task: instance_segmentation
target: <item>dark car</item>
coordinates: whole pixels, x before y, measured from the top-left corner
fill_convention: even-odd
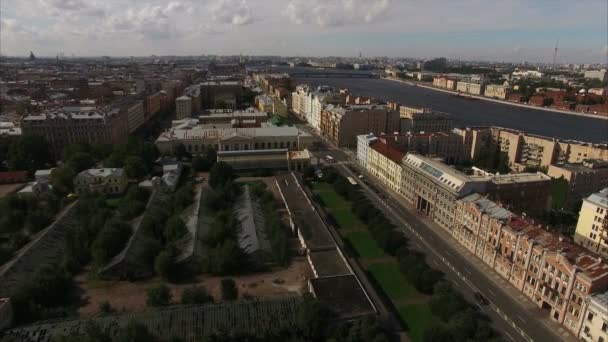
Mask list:
[[[481,304],[484,305],[488,305],[489,303],[488,299],[485,297],[479,292],[475,292],[474,296],[477,301]]]

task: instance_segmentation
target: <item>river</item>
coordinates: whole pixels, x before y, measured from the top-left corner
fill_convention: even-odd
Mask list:
[[[565,139],[569,139],[592,142],[608,142],[608,120],[577,116],[528,108],[519,107],[482,100],[469,100],[456,97],[451,94],[383,79],[373,78],[300,78],[298,82],[314,85],[327,85],[339,88],[348,88],[353,94],[381,99],[387,101],[395,101],[401,104],[419,107],[428,107],[435,110],[452,114],[456,126],[497,126],[521,130],[530,133]],[[304,68],[275,67],[274,71],[287,72],[336,72],[333,70],[324,70]],[[339,70],[337,72],[348,72]]]

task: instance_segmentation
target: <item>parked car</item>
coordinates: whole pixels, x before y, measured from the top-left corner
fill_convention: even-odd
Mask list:
[[[489,302],[485,296],[484,296],[479,292],[475,292],[474,296],[475,298],[480,304],[485,305],[489,305]]]

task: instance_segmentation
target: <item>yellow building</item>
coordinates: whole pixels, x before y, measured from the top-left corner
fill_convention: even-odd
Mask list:
[[[575,242],[593,251],[608,257],[608,187],[597,193],[593,194],[584,200],[581,208],[574,238]]]
[[[399,193],[401,189],[402,173],[403,169],[401,163],[406,154],[388,143],[380,138],[380,140],[372,143],[367,150],[368,154],[367,159],[367,170],[379,180],[393,190],[394,192]]]
[[[494,98],[501,99],[503,100],[507,98],[510,93],[511,88],[509,86],[499,85],[486,85],[485,89],[484,96]]]
[[[81,172],[74,178],[74,188],[76,194],[94,193],[103,194],[120,194],[124,192],[128,185],[128,179],[124,169],[112,168],[107,168],[103,169],[89,169]]]

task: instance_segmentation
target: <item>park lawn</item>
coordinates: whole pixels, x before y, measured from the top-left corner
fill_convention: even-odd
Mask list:
[[[422,304],[415,304],[403,306],[397,309],[401,320],[406,323],[408,335],[413,342],[419,342],[423,341],[423,333],[436,319],[432,314],[428,305],[424,303]]]
[[[362,231],[356,231],[348,234],[344,237],[353,247],[361,258],[365,259],[369,259],[380,258],[386,256],[383,250],[378,247],[375,241],[367,230]]]
[[[349,229],[365,229],[368,227],[352,213],[351,209],[334,209],[328,208],[329,212],[333,215],[338,224],[340,228]]]
[[[420,295],[418,291],[407,281],[401,272],[398,265],[394,260],[389,262],[377,263],[368,266],[368,270],[380,286],[388,297],[394,301],[398,301]]]
[[[314,192],[318,194],[323,201],[326,207],[333,209],[346,209],[346,208],[350,209],[350,203],[344,199],[334,191],[332,184],[322,183],[315,183],[314,188]]]

